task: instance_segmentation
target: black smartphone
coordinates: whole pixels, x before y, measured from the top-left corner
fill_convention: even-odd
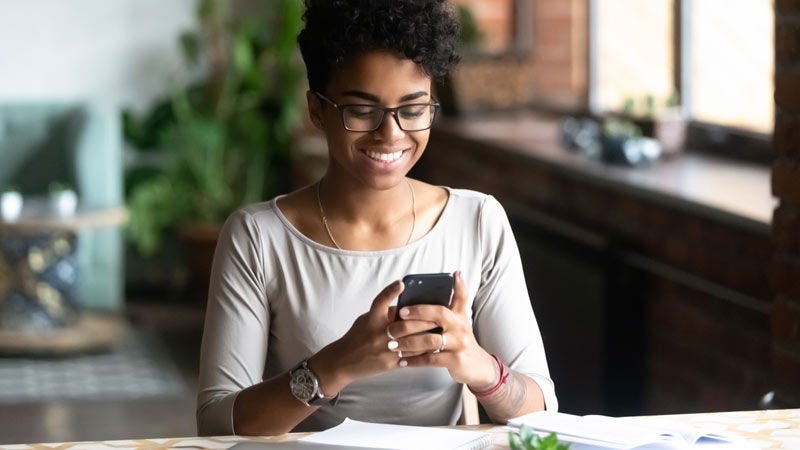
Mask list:
[[[430,274],[412,274],[405,276],[402,280],[405,286],[404,290],[400,295],[398,299],[396,320],[400,319],[399,315],[399,311],[402,307],[421,304],[435,304],[445,306],[449,306],[453,293],[454,279],[451,273],[432,273]],[[442,332],[439,327],[427,331],[437,333]]]

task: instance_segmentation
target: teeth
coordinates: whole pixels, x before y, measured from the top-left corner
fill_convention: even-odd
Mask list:
[[[401,157],[403,152],[399,151],[391,153],[384,153],[369,151],[368,150],[364,152],[372,159],[384,162],[391,162],[396,160]]]

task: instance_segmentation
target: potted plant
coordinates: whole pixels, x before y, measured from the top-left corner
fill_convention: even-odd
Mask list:
[[[6,221],[13,221],[17,219],[21,213],[24,202],[23,197],[19,189],[15,186],[7,186],[0,194],[0,217]]]
[[[609,117],[603,121],[600,137],[601,149],[601,159],[606,162],[629,165],[637,165],[650,163],[660,158],[662,151],[661,146],[657,140],[643,135],[642,128],[630,119]]]
[[[687,126],[679,102],[679,96],[676,90],[671,95],[662,101],[656,101],[655,97],[651,94],[646,95],[637,102],[633,97],[626,97],[623,106],[623,116],[637,125],[641,130],[643,136],[656,139],[661,147],[663,157],[674,157],[682,151],[686,141]]]
[[[551,433],[545,437],[540,437],[532,428],[523,425],[519,430],[509,432],[509,445],[512,450],[569,450],[571,444],[559,442],[556,433]]]
[[[241,20],[232,17],[230,0],[200,0],[197,11],[200,31],[181,34],[180,43],[187,63],[193,67],[207,67],[207,75],[199,83],[176,86],[169,97],[158,103],[143,117],[127,111],[122,115],[126,140],[157,164],[139,166],[128,172],[126,190],[130,215],[128,231],[135,246],[143,256],[155,255],[160,249],[166,236],[175,235],[183,239],[187,249],[202,247],[199,254],[188,255],[187,262],[201,265],[197,270],[207,273],[220,224],[231,212],[242,205],[271,197],[286,186],[294,130],[299,122],[302,93],[302,67],[296,47],[296,37],[301,28],[302,0],[279,0],[262,4],[263,19],[253,15]],[[205,282],[208,274],[202,273],[194,277]]]

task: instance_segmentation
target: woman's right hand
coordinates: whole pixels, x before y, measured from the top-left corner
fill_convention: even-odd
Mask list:
[[[348,385],[356,380],[399,368],[400,354],[388,346],[390,339],[386,332],[388,324],[394,321],[395,307],[390,305],[400,294],[404,288],[402,281],[398,280],[385,287],[374,299],[369,311],[358,317],[344,336],[328,345],[309,359],[309,364],[319,379],[321,392],[329,396],[334,396]],[[419,332],[436,326],[429,322],[419,321]]]

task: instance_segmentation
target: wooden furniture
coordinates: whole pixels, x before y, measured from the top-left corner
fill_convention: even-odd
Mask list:
[[[624,416],[755,409],[764,393],[773,389],[770,377],[772,291],[769,285],[771,215],[775,204],[771,196],[769,167],[729,161],[695,152],[640,167],[607,164],[561,146],[560,116],[526,111],[513,113],[444,118],[433,127],[427,150],[413,170],[415,177],[433,184],[472,189],[494,195],[506,209],[520,250],[528,288],[546,348],[552,378],[556,380],[560,410],[575,414],[597,413]]]
[[[757,448],[768,449],[796,449],[800,443],[800,409],[784,410],[730,412],[664,416],[663,418],[731,433],[738,435]],[[62,449],[175,449],[226,449],[241,441],[258,442],[271,442],[292,441],[307,433],[294,433],[276,437],[251,437],[229,436],[138,439],[111,441],[39,444],[26,444],[3,446],[9,450],[36,450],[57,448]],[[483,430],[492,433],[494,444],[490,449],[501,449],[508,448],[507,439],[508,427],[487,425],[461,427],[466,429]]]
[[[123,207],[103,209],[78,210],[72,215],[61,216],[54,213],[43,199],[27,202],[20,217],[12,221],[0,221],[0,353],[52,353],[61,354],[107,347],[114,343],[123,329],[123,323],[113,315],[86,313],[77,297],[77,288],[80,278],[76,249],[79,233],[85,230],[121,226],[127,219],[127,212]]]

